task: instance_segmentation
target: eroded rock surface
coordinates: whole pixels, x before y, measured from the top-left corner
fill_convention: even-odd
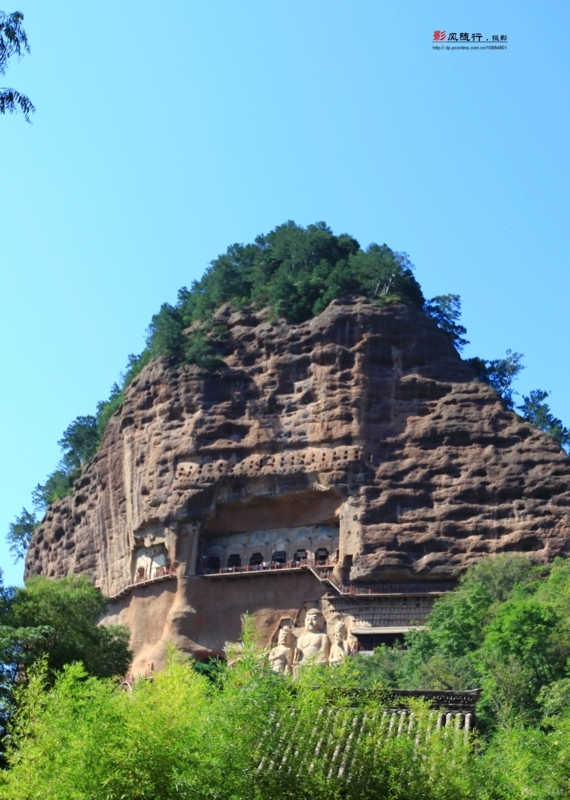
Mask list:
[[[239,613],[248,610],[267,620],[262,626],[268,640],[279,617],[291,613],[300,598],[319,600],[326,590],[314,576],[276,576],[274,589],[257,590],[267,576],[215,582],[195,575],[213,565],[225,568],[230,557],[242,566],[262,557],[325,554],[334,562],[337,581],[377,584],[389,581],[441,581],[454,576],[483,555],[511,551],[532,552],[539,561],[567,553],[570,545],[570,461],[553,440],[504,409],[493,390],[478,381],[447,339],[425,315],[408,305],[376,307],[364,299],[337,300],[320,316],[295,328],[223,307],[217,315],[229,332],[220,349],[227,366],[210,375],[191,365],[172,369],[160,361],[148,365],[131,385],[121,408],[109,423],[99,451],[70,496],[52,506],[32,539],[25,576],[87,574],[107,595],[114,595],[155,557],[176,566],[178,581],[140,589],[116,603],[114,620],[130,620],[139,651],[156,649],[166,636],[197,655],[218,652],[239,622]],[[209,617],[220,620],[212,632]]]

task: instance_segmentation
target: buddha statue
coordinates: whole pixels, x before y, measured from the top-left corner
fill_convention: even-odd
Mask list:
[[[327,664],[329,659],[330,643],[329,637],[324,631],[324,617],[321,611],[315,607],[306,611],[305,624],[305,631],[298,639],[295,654],[295,666],[297,667],[304,663],[309,662],[312,664]]]
[[[292,634],[289,626],[284,626],[279,629],[277,644],[273,647],[268,656],[271,668],[275,672],[286,675],[292,675],[292,665],[294,652],[292,646]]]
[[[329,659],[329,664],[335,664],[340,663],[349,653],[349,648],[347,638],[347,630],[344,621],[338,620],[334,628],[333,637],[333,641],[330,652]]]

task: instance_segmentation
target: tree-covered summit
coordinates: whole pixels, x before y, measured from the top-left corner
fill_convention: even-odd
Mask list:
[[[225,253],[213,261],[201,279],[193,283],[190,291],[181,289],[178,305],[187,322],[204,319],[228,300],[240,307],[250,302],[256,307],[269,306],[280,317],[291,323],[302,322],[322,312],[333,299],[352,292],[361,292],[370,298],[391,297],[410,302],[422,308],[424,301],[420,286],[413,276],[411,264],[405,254],[393,252],[387,245],[372,244],[364,250],[352,236],[345,234],[336,236],[324,222],[309,225],[305,228],[291,221],[276,227],[270,234],[258,236],[252,245],[231,245]]]
[[[219,307],[228,302],[239,309],[269,307],[273,316],[292,324],[303,322],[321,313],[332,300],[350,293],[360,293],[379,303],[398,301],[411,303],[420,308],[424,306],[422,291],[412,272],[412,266],[406,254],[394,252],[386,245],[372,244],[365,249],[349,234],[335,235],[323,221],[303,227],[290,221],[277,227],[268,234],[258,236],[252,244],[233,244],[209,265],[201,279],[193,282],[190,289],[181,288],[175,305],[165,303],[153,318],[148,333],[147,346],[150,357],[167,356],[176,362],[190,362],[206,368],[215,367],[215,361],[208,360],[205,334],[212,326],[212,316]],[[194,323],[200,323],[199,328],[186,338],[182,332]]]

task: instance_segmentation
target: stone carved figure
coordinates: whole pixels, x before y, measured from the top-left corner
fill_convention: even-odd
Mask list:
[[[292,645],[292,635],[291,630],[287,625],[279,629],[277,645],[270,651],[268,656],[272,671],[282,674],[292,675],[292,665],[294,653]]]
[[[346,626],[343,620],[338,620],[335,626],[333,634],[333,641],[330,652],[329,660],[329,664],[336,664],[341,662],[345,657],[349,655],[349,647],[347,639],[347,631]]]
[[[314,664],[327,664],[329,659],[330,645],[330,641],[328,635],[323,631],[324,625],[324,617],[322,613],[319,609],[313,608],[306,611],[305,624],[305,631],[298,639],[295,654],[295,667],[297,668],[304,662],[308,661]]]
[[[139,547],[135,550],[133,574],[134,579],[151,579],[158,576],[162,570],[166,570],[169,565],[168,553],[164,543],[151,543],[149,538],[146,538],[144,547]]]

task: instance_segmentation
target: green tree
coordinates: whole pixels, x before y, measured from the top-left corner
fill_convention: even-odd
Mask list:
[[[510,651],[497,652],[497,646],[486,642],[486,634],[497,613],[512,597],[514,593],[534,590],[535,576],[533,563],[523,556],[504,555],[495,559],[483,559],[462,576],[458,588],[437,600],[428,618],[427,631],[413,631],[406,636],[407,649],[403,655],[399,675],[402,687],[456,690],[486,687],[480,711],[482,723],[487,730],[495,726],[497,717],[506,713],[506,705],[514,713],[514,709],[529,708],[533,714],[537,709],[534,696],[525,691],[517,694],[517,702],[505,691],[500,696],[501,706],[493,702],[491,696],[500,692],[502,676],[511,676],[510,687],[514,688],[514,680],[518,672],[512,668]],[[526,688],[528,682],[526,673],[519,678]],[[540,687],[535,684],[533,690],[536,694]]]
[[[25,683],[30,670],[38,659],[43,659],[50,681],[67,663],[81,660],[89,674],[104,677],[126,674],[132,655],[128,647],[129,631],[121,626],[102,627],[97,624],[106,607],[105,598],[84,578],[71,577],[63,580],[32,579],[26,588],[18,589],[4,587],[0,570],[0,741],[16,706],[17,687]],[[3,751],[0,743],[0,762]]]
[[[570,630],[567,621],[567,610],[570,599],[570,562],[559,559],[548,567],[535,567],[530,559],[520,556],[504,555],[494,559],[484,559],[465,573],[457,589],[436,601],[427,621],[427,631],[411,631],[406,638],[407,649],[402,652],[397,667],[397,681],[402,688],[465,689],[480,687],[483,691],[477,714],[483,731],[488,735],[498,728],[539,724],[543,716],[564,711],[564,699],[569,694]]]
[[[80,469],[69,470],[60,466],[52,473],[51,473],[43,484],[38,483],[32,493],[32,500],[36,509],[41,512],[46,510],[52,503],[68,495],[71,491],[76,480],[80,475]]]
[[[514,407],[514,397],[516,393],[513,389],[512,384],[524,367],[522,363],[523,354],[517,353],[507,349],[505,359],[486,360],[475,357],[467,360],[476,373],[480,380],[489,384],[496,390],[506,407],[511,411]]]
[[[96,453],[99,443],[99,436],[97,419],[94,415],[78,416],[67,428],[58,444],[62,449],[64,454],[62,460],[63,464],[69,471],[82,468]]]
[[[425,311],[450,338],[457,350],[462,350],[469,342],[465,337],[466,329],[463,325],[459,324],[461,313],[461,300],[459,295],[455,294],[446,294],[437,296],[428,301],[425,306]]]
[[[532,390],[528,396],[523,396],[523,403],[516,408],[526,421],[538,428],[538,429],[547,433],[562,447],[567,450],[570,448],[570,430],[563,425],[562,421],[553,415],[548,404],[544,402],[550,393],[543,390]]]
[[[119,408],[124,399],[124,393],[125,389],[120,387],[115,381],[112,387],[107,401],[99,401],[97,404],[97,425],[98,443],[100,443],[107,425],[110,419]]]
[[[504,555],[494,559],[482,559],[461,577],[457,590],[446,594],[435,604],[429,619],[430,634],[434,641],[438,652],[452,658],[460,657],[481,646],[485,626],[489,624],[498,605],[507,601],[516,586],[524,585],[533,579],[533,563],[523,556]]]
[[[152,357],[156,358],[162,355],[167,355],[173,362],[180,363],[184,358],[184,352],[185,338],[182,332],[185,326],[183,317],[179,309],[165,302],[159,312],[153,316],[147,334],[147,343]]]
[[[15,665],[15,660],[12,656],[11,643],[2,625],[2,621],[13,598],[14,590],[4,586],[2,570],[0,568],[0,765],[1,767],[3,748],[1,742],[5,734],[6,726],[12,707],[12,690],[16,676]]]
[[[495,652],[505,658],[512,655],[521,663],[528,666],[535,672],[536,680],[545,683],[563,675],[566,658],[561,656],[561,652],[552,640],[552,634],[560,620],[555,610],[551,607],[532,598],[513,598],[500,605],[485,631],[484,650],[488,652]]]
[[[25,556],[27,551],[34,531],[39,523],[35,515],[23,508],[21,515],[16,517],[15,522],[10,523],[8,533],[6,538],[10,546],[10,551],[13,555],[15,564]]]
[[[15,12],[10,14],[0,11],[0,75],[5,75],[9,59],[15,56],[20,59],[25,52],[29,54],[30,50],[26,34],[22,26],[24,15],[20,12]],[[30,122],[30,115],[36,111],[29,98],[12,88],[0,88],[0,114],[11,113],[18,111],[22,113],[27,122]]]
[[[521,720],[528,716],[531,720],[539,717],[539,695],[542,688],[564,677],[567,658],[570,654],[570,642],[560,640],[559,631],[560,618],[554,608],[533,598],[523,598],[515,597],[500,605],[486,629],[483,642],[478,657],[478,668],[485,690],[484,707],[490,707],[503,725],[507,725],[517,718]]]
[[[119,626],[101,626],[97,624],[107,607],[106,598],[84,577],[70,576],[63,579],[55,580],[39,577],[31,579],[25,588],[16,589],[3,611],[0,621],[5,643],[9,643],[12,662],[21,673],[29,668],[38,658],[45,657],[51,673],[61,670],[64,665],[76,661],[81,661],[89,674],[102,677],[126,674],[132,655],[128,647],[129,635],[127,629]]]
[[[570,776],[570,714],[567,704],[540,728],[519,711],[518,700],[528,692],[523,679],[536,670],[536,657],[550,661],[554,634],[566,625],[550,599],[567,605],[570,564],[561,561],[538,573],[517,559],[500,558],[497,565],[482,565],[460,585],[459,593],[473,593],[477,585],[486,599],[473,605],[486,607],[479,650],[494,660],[486,676],[505,703],[512,701],[513,716],[495,730],[467,741],[449,729],[435,730],[433,713],[418,702],[413,708],[412,734],[389,732],[378,691],[354,693],[364,673],[351,659],[335,668],[307,667],[295,683],[271,672],[265,653],[257,647],[249,620],[232,668],[219,663],[212,678],[201,674],[179,654],[171,650],[167,667],[150,681],[138,680],[128,694],[111,681],[89,677],[80,664],[67,665],[54,680],[44,663],[29,670],[29,681],[18,690],[18,709],[10,727],[7,756],[8,769],[0,771],[0,795],[11,800],[27,800],[31,797],[120,800],[229,800],[293,800],[437,800],[552,800],[567,796]],[[386,668],[386,652],[379,657]]]

